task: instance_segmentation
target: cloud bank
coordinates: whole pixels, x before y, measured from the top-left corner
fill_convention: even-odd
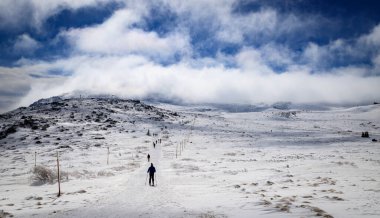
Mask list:
[[[158,96],[168,99],[175,99],[191,103],[274,103],[280,101],[289,101],[297,103],[361,104],[380,100],[380,24],[357,36],[348,38],[335,38],[324,43],[310,40],[310,36],[318,36],[322,24],[330,21],[318,14],[308,16],[292,13],[284,13],[274,8],[264,7],[242,13],[237,1],[132,1],[122,2],[123,7],[116,9],[112,15],[99,24],[62,29],[51,41],[55,43],[67,43],[68,54],[47,60],[37,58],[20,58],[13,67],[1,67],[0,108],[4,111],[19,106],[27,105],[40,98],[48,97],[78,90],[96,94],[110,94],[131,98],[143,98],[151,96]],[[43,22],[63,7],[73,10],[78,8],[101,3],[103,1],[87,0],[79,4],[77,1],[59,1],[47,5],[32,1],[34,18],[34,25],[40,29]],[[32,53],[38,51],[43,44],[26,33],[18,36],[13,45],[14,52],[25,52]],[[0,28],[4,28],[11,22],[23,23],[22,18],[13,20],[7,18]],[[7,17],[9,13],[0,12],[0,17]],[[12,6],[15,12],[20,8]],[[298,45],[301,40],[303,45]]]

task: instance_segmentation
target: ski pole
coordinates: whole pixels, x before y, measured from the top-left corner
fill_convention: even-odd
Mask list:
[[[145,185],[146,187],[147,177],[148,179],[148,174],[146,176]]]
[[[158,183],[157,180],[156,174],[154,174],[156,186],[157,186]]]

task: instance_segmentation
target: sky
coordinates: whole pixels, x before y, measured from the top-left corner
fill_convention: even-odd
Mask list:
[[[140,99],[153,98],[188,103],[233,103],[248,104],[286,102],[313,104],[367,104],[380,100],[380,12],[380,2],[375,0],[329,0],[191,0],[187,1],[175,0],[55,0],[51,1],[29,0],[0,0],[0,113],[22,106],[26,106],[39,99],[73,92],[116,95],[122,97]]]

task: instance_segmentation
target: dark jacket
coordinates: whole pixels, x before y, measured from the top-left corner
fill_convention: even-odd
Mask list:
[[[147,172],[148,173],[152,175],[156,172],[156,170],[154,166],[150,166]]]

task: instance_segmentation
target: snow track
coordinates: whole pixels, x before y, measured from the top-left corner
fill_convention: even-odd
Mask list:
[[[176,139],[170,139],[166,141],[162,141],[162,144],[158,143],[154,149],[151,145],[148,152],[151,157],[150,162],[144,162],[141,167],[137,169],[131,174],[125,174],[123,181],[111,188],[109,193],[92,204],[86,205],[86,208],[79,208],[69,211],[58,213],[53,217],[192,217],[199,216],[200,212],[196,210],[194,211],[183,203],[184,196],[188,196],[189,189],[194,190],[196,193],[205,194],[202,186],[196,185],[192,185],[183,181],[176,170],[173,168],[173,164],[178,162],[180,159],[174,159],[174,155],[170,153],[174,146],[166,146],[164,145],[176,143]],[[147,170],[152,162],[156,168],[155,187],[149,186]]]
[[[175,194],[167,179],[162,172],[171,170],[167,168],[170,166],[169,160],[161,160],[161,147],[159,143],[154,150],[152,146],[149,151],[151,157],[151,161],[157,169],[156,178],[156,186],[153,187],[149,186],[147,175],[147,170],[151,162],[144,164],[131,175],[126,175],[126,181],[121,184],[105,197],[99,200],[95,204],[90,205],[85,208],[78,208],[74,210],[56,215],[59,217],[124,217],[165,217],[176,216],[176,214],[183,212],[183,208],[174,199]]]

